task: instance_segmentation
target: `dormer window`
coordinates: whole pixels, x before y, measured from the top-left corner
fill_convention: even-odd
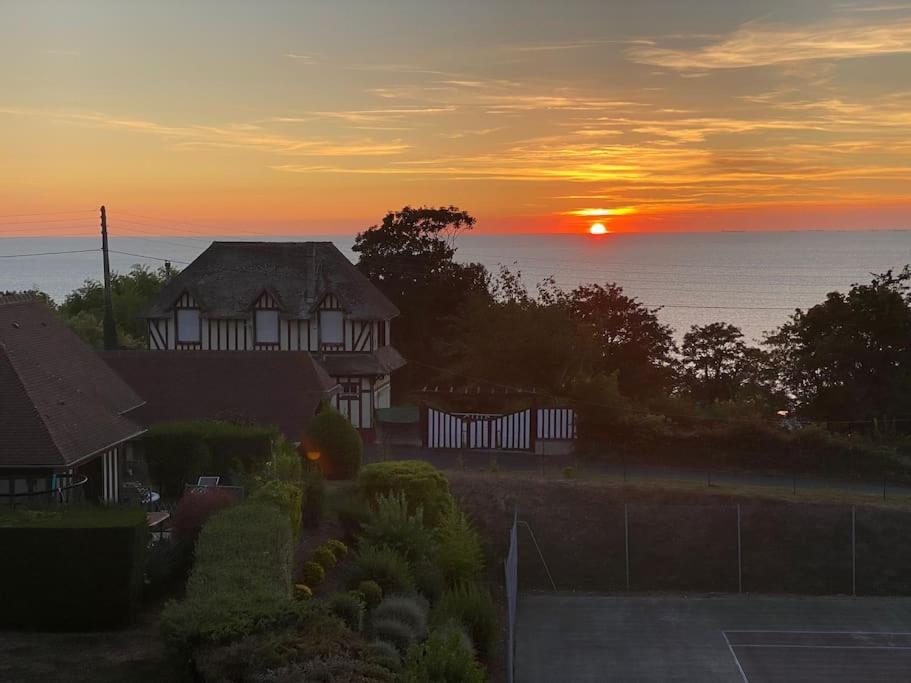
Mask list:
[[[320,341],[322,346],[334,346],[336,347],[344,345],[344,315],[342,311],[332,310],[320,310],[319,317]]]
[[[198,309],[178,309],[176,312],[176,335],[178,343],[199,344],[201,339],[200,320],[200,314]]]
[[[255,339],[257,344],[268,344],[273,345],[279,343],[279,314],[277,310],[255,310]]]

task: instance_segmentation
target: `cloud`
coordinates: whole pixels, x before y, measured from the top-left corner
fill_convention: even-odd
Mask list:
[[[308,55],[293,53],[287,53],[283,56],[303,64],[313,64],[317,61],[312,55]]]
[[[632,206],[612,208],[590,208],[576,209],[563,212],[564,215],[568,215],[582,217],[606,217],[628,215],[636,213],[636,208]]]
[[[745,25],[724,39],[695,48],[636,47],[628,50],[628,56],[636,62],[684,71],[701,72],[718,69],[731,69],[775,65],[814,60],[836,60],[890,54],[911,54],[911,17],[874,23],[851,20],[828,21],[800,27],[774,24],[749,23]]]

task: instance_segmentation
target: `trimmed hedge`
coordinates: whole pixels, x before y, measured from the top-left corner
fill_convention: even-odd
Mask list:
[[[363,443],[359,434],[348,419],[332,407],[324,405],[307,427],[307,433],[310,444],[321,453],[319,463],[320,469],[328,479],[350,479],[356,475],[361,464],[363,447]]]
[[[295,623],[299,609],[292,599],[293,540],[288,516],[272,505],[246,503],[225,510],[213,517],[205,526],[197,541],[195,566],[187,583],[185,601],[168,603],[162,614],[161,627],[165,641],[187,661],[192,661],[194,650],[201,646],[228,642],[284,624]]]
[[[116,508],[83,510],[71,509],[64,512],[24,512],[0,515],[0,546],[3,550],[0,565],[0,628],[19,628],[80,631],[126,626],[134,620],[140,605],[148,537],[145,515],[141,510]]]
[[[217,475],[228,478],[233,473],[251,474],[260,470],[271,456],[273,439],[278,435],[274,428],[251,425],[243,425],[220,421],[176,421],[154,424],[143,437],[141,443],[151,481],[159,487],[163,496],[173,498],[181,496],[186,484],[196,482],[200,475]]]
[[[404,460],[369,464],[362,469],[357,480],[358,490],[365,499],[373,504],[380,495],[394,493],[404,493],[408,500],[410,512],[415,513],[419,507],[423,509],[424,521],[428,526],[436,527],[444,516],[454,505],[448,482],[443,473],[427,462],[414,460]]]

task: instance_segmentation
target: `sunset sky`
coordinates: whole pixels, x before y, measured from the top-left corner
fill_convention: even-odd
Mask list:
[[[113,217],[150,216],[172,226],[182,221],[219,232],[349,233],[378,221],[386,211],[408,204],[454,204],[475,214],[482,232],[582,231],[595,221],[614,231],[911,228],[911,2],[680,0],[459,1],[399,0],[352,2],[0,2],[0,236],[90,233],[93,215],[49,212],[90,211],[104,202]]]

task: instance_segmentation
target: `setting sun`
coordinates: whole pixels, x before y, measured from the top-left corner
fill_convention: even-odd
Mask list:
[[[607,233],[608,231],[603,223],[593,223],[589,229],[589,233],[593,235],[602,235]]]

